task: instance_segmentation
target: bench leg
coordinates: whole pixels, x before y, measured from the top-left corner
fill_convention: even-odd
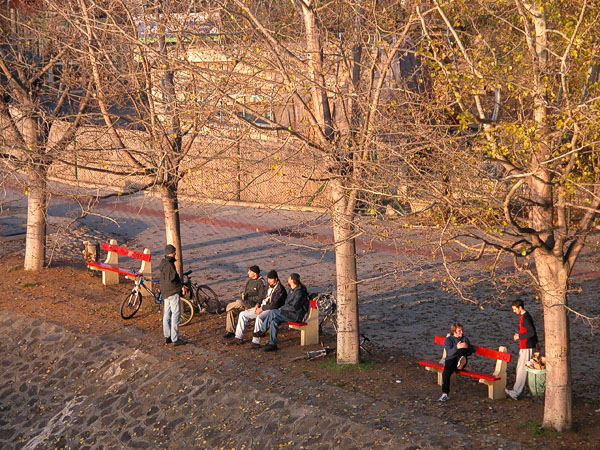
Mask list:
[[[119,284],[119,273],[115,272],[103,270],[102,275],[102,281],[105,286]],[[110,251],[107,253],[107,257],[104,263],[111,265],[118,268],[118,253]],[[111,245],[117,245],[117,241],[115,239],[111,239],[110,242]]]
[[[310,323],[302,329],[300,330],[301,338],[301,346],[314,345],[319,343],[318,325],[316,322]]]
[[[120,284],[119,283],[119,274],[115,272],[103,270],[102,273],[102,282],[104,286]]]
[[[488,386],[488,398],[493,400],[506,399],[505,387],[506,389],[506,379],[504,378],[494,382],[485,382]]]

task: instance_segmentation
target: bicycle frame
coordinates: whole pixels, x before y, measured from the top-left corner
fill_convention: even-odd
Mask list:
[[[181,308],[182,318],[179,326],[185,326],[193,319],[195,310],[202,312],[204,306],[210,312],[215,313],[219,311],[220,304],[218,298],[214,292],[210,287],[192,282],[189,276],[192,272],[191,270],[183,274],[183,284],[187,289],[189,293],[189,299],[185,296],[181,296]],[[145,283],[151,280],[139,274],[134,280],[134,285],[132,290],[127,296],[121,306],[121,315],[123,319],[127,320],[132,318],[141,307],[144,290],[154,299],[156,305],[160,306],[164,301],[162,293],[159,289],[157,295],[149,289]],[[198,298],[199,292],[202,292],[202,300]],[[210,311],[206,305],[210,305]]]
[[[144,278],[140,275],[134,282],[134,288],[133,290],[137,293],[141,293],[142,292],[140,288],[141,287],[147,292],[148,292],[153,299],[154,299],[157,304],[161,304],[163,302],[162,299],[162,293],[157,297],[144,283]]]

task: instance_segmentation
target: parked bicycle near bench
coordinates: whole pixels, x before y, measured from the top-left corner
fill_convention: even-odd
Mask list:
[[[327,323],[330,323],[337,336],[338,331],[337,316],[337,300],[334,293],[324,293],[316,294],[313,300],[317,303],[317,307],[319,311],[319,335],[322,335],[324,328]],[[365,334],[360,334],[359,339],[359,346],[360,350],[370,355],[373,354],[369,347],[374,347],[372,341]]]
[[[196,311],[200,312],[219,313],[223,310],[221,303],[216,294],[208,285],[200,285],[192,281],[190,277],[192,270],[183,273],[183,283],[189,293],[185,296],[181,296],[181,317],[179,325],[184,326],[190,323]],[[153,293],[144,282],[150,281],[146,277],[139,276],[134,281],[134,286],[121,305],[121,317],[126,320],[132,318],[140,308],[142,303],[142,293],[144,291],[152,297],[160,310],[161,304],[163,303],[162,294],[158,287]]]

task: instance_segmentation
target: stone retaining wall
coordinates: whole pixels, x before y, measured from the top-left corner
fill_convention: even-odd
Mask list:
[[[129,346],[139,338],[134,330],[119,336],[93,337],[65,332],[63,328],[3,311],[0,328],[3,367],[0,384],[0,405],[1,415],[0,448],[46,448],[178,448],[324,448],[402,448],[389,433],[371,430],[342,418],[326,414],[314,407],[298,404],[278,394],[263,392],[241,381],[224,376],[217,377],[200,362],[198,370],[190,372],[168,357],[170,349],[160,358]]]

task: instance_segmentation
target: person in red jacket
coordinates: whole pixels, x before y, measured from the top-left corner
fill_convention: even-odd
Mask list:
[[[535,327],[531,315],[526,311],[522,300],[516,300],[512,302],[512,311],[516,314],[520,316],[519,327],[519,331],[513,335],[514,341],[519,341],[519,356],[516,369],[516,376],[514,385],[512,390],[505,389],[506,394],[517,401],[524,388],[527,376],[526,369],[526,363],[532,358],[533,352],[538,346],[538,339]]]

